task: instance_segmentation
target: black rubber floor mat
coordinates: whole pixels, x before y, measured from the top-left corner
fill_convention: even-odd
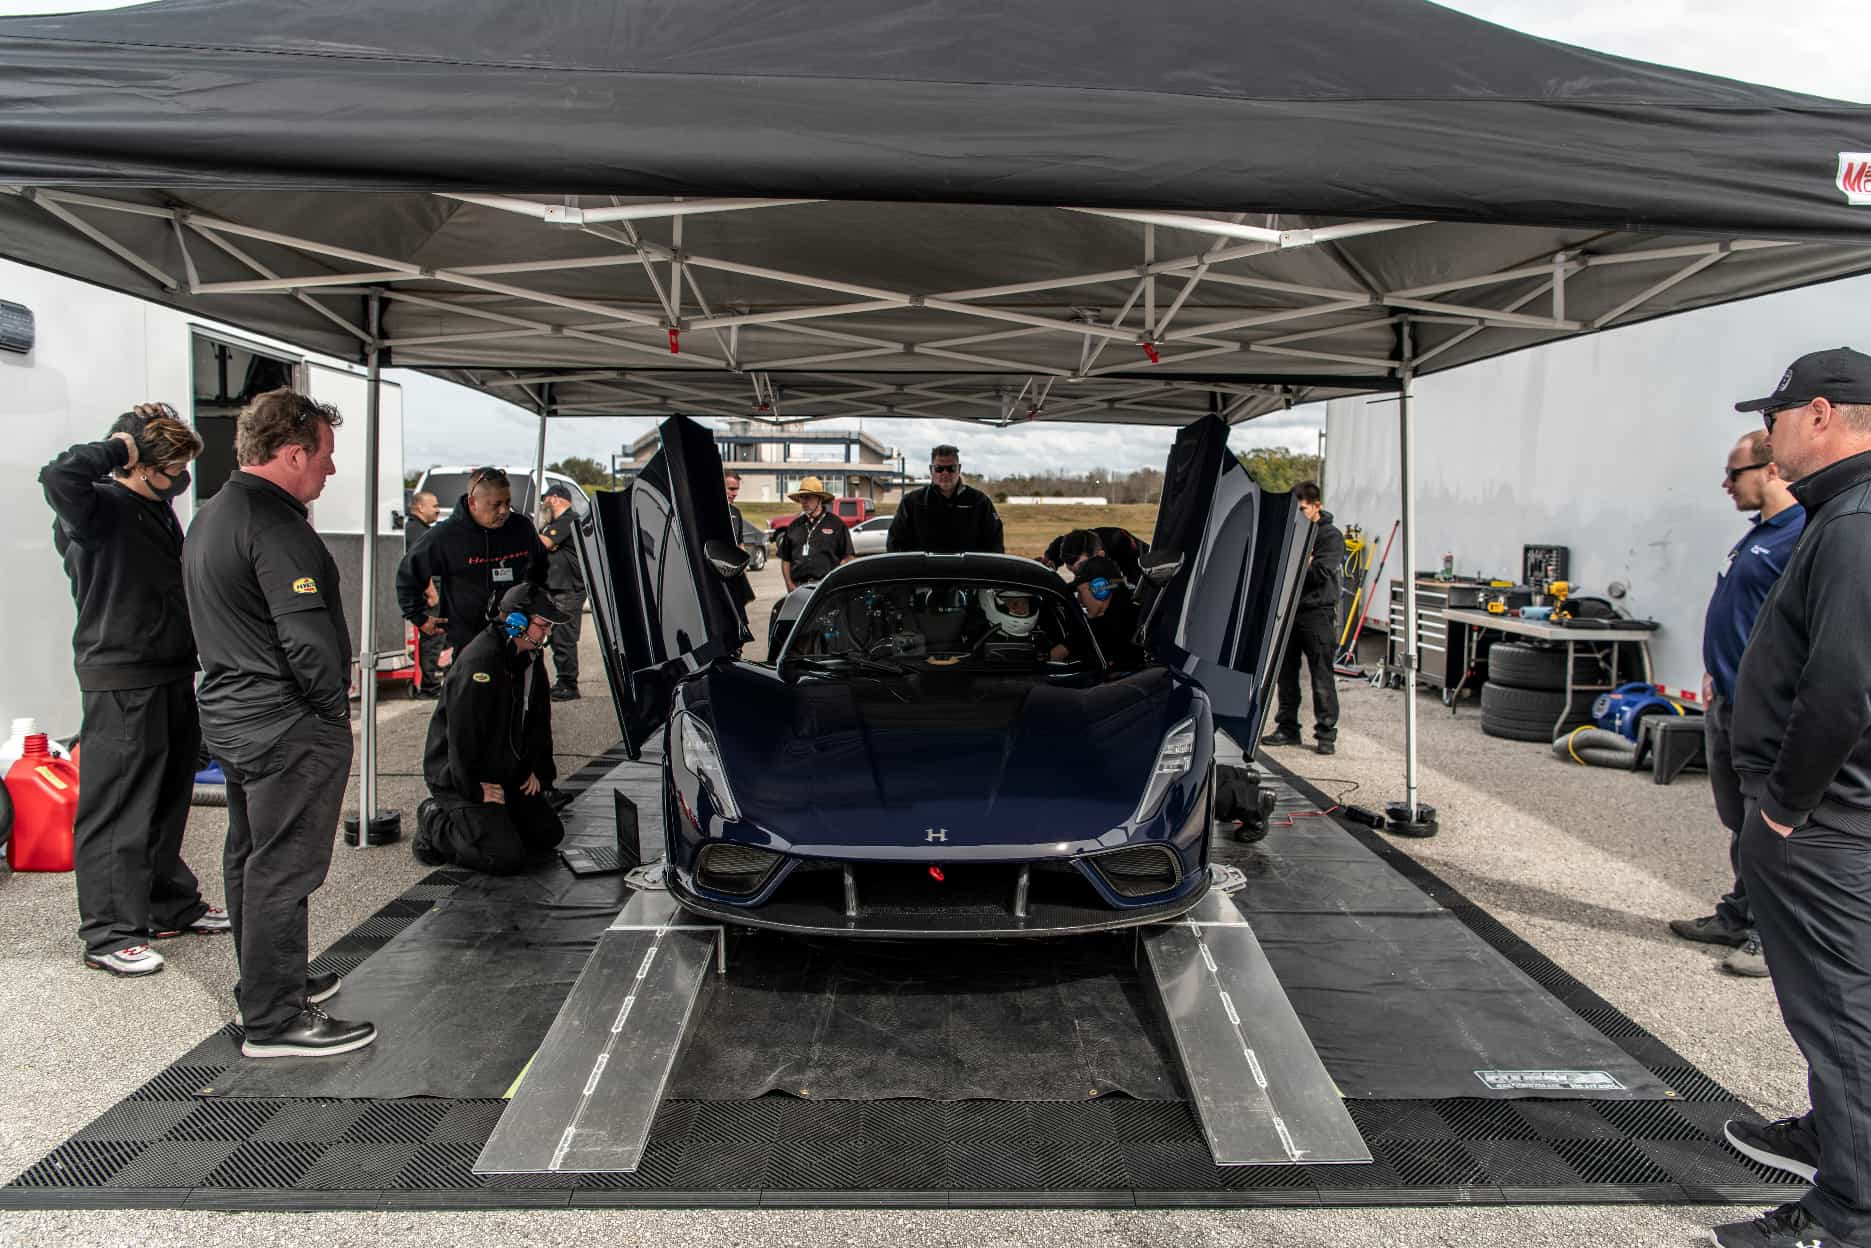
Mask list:
[[[498,1099],[198,1099],[226,1078],[236,1059],[237,1029],[225,1028],[0,1190],[0,1208],[178,1207],[265,1210],[886,1204],[906,1206],[1191,1206],[1492,1203],[1537,1201],[1772,1204],[1805,1190],[1733,1154],[1719,1139],[1725,1118],[1758,1118],[1724,1089],[1383,839],[1342,828],[1448,910],[1449,914],[1679,1094],[1673,1100],[1354,1099],[1347,1104],[1375,1157],[1370,1166],[1216,1168],[1187,1104],[1107,1094],[1054,1103],[906,1100],[842,1101],[779,1095],[736,1101],[668,1100],[659,1113],[643,1165],[634,1175],[585,1176],[562,1186],[497,1186],[472,1175],[472,1165],[504,1106]],[[435,872],[332,949],[323,964],[364,959],[467,880],[461,873]],[[1309,843],[1318,857],[1344,853],[1320,825],[1302,819],[1288,839],[1297,857]],[[1327,800],[1301,783],[1287,809]],[[1250,850],[1230,846],[1217,856],[1238,859]]]

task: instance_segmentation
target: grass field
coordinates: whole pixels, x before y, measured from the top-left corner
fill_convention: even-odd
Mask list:
[[[1038,557],[1053,538],[1076,528],[1117,526],[1127,529],[1147,542],[1153,530],[1157,508],[1155,503],[1100,506],[1066,505],[1002,505],[997,507],[1004,526],[1006,550],[1011,554]],[[742,503],[739,508],[748,522],[764,529],[774,515],[797,515],[797,506],[791,502],[779,503]],[[879,507],[880,514],[887,514],[888,507]]]

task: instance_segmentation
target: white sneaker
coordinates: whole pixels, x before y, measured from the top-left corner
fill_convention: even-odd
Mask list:
[[[213,935],[231,932],[231,919],[225,908],[210,906],[198,917],[183,928],[152,933],[152,939],[168,939],[186,934],[197,935]]]
[[[84,965],[89,968],[104,970],[121,977],[138,977],[158,973],[165,968],[165,959],[146,945],[139,944],[101,955],[85,954]]]

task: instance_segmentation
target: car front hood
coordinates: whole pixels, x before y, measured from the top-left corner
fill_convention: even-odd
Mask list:
[[[731,784],[747,820],[783,848],[835,857],[854,850],[875,857],[926,857],[932,847],[993,857],[1075,852],[1123,841],[1122,827],[1134,812],[1165,732],[1194,709],[1194,691],[1159,668],[1107,683],[1068,685],[979,673],[922,672],[905,678],[807,679],[786,683],[764,669],[726,664],[692,686],[684,701],[712,722]]]

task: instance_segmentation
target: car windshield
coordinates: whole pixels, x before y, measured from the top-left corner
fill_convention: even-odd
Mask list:
[[[1042,673],[1081,669],[1095,663],[1095,646],[1082,616],[1064,596],[1023,586],[985,581],[928,580],[861,585],[823,595],[791,633],[784,659],[814,666],[849,666],[872,670],[931,670],[975,668]]]

